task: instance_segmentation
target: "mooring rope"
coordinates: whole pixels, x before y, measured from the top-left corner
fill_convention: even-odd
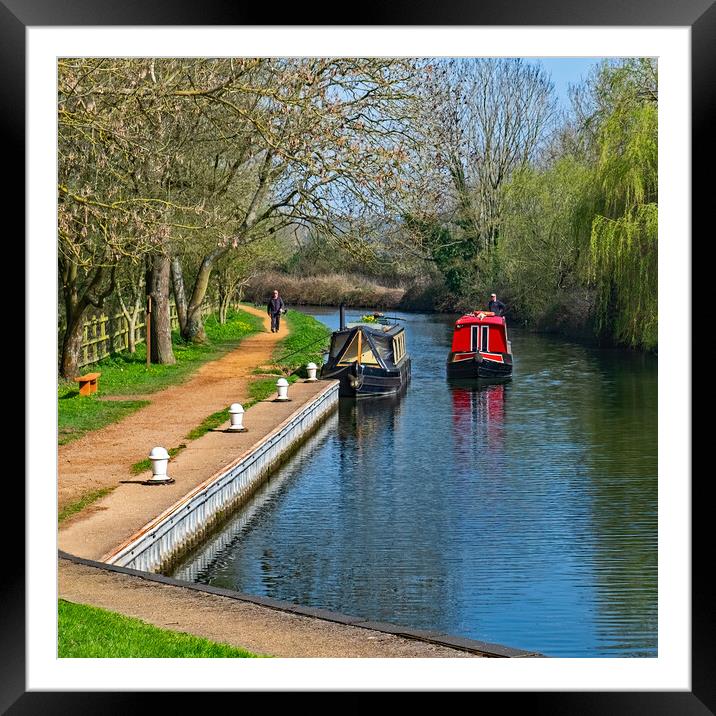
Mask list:
[[[278,363],[282,361],[291,356],[301,352],[306,349],[320,342],[325,341],[327,337],[322,337],[310,343],[305,345],[294,351],[279,358],[275,359],[274,363]]]

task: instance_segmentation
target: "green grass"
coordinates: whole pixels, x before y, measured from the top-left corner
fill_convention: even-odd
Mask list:
[[[70,442],[82,436],[87,432],[117,421],[147,405],[149,401],[143,400],[111,401],[101,401],[96,394],[91,396],[81,397],[77,395],[77,391],[63,394],[60,387],[58,405],[58,444],[62,445]]]
[[[161,629],[140,620],[95,607],[58,600],[58,654],[60,658],[249,658],[258,656],[245,650],[226,644],[218,643],[184,633]]]
[[[308,362],[315,362],[319,368],[323,362],[322,350],[329,345],[331,333],[330,329],[312,316],[293,310],[289,310],[286,315],[290,333],[276,348],[272,359],[275,365],[281,368],[284,373],[291,373],[297,370],[302,377],[306,377],[305,367]]]
[[[237,346],[243,338],[263,329],[262,319],[244,311],[229,311],[226,323],[222,326],[214,315],[205,319],[205,327],[209,343],[200,345],[188,344],[182,340],[177,332],[173,333],[174,354],[177,361],[174,365],[152,365],[146,368],[146,345],[140,344],[134,354],[126,352],[114,354],[93,365],[84,368],[83,372],[102,372],[99,382],[99,393],[92,396],[80,397],[75,383],[61,383],[58,388],[58,443],[64,444],[76,439],[91,430],[95,430],[117,421],[146,405],[147,401],[138,400],[116,401],[101,400],[104,396],[143,395],[160,390],[184,380],[202,364],[216,358]]]
[[[247,409],[258,402],[265,400],[273,394],[277,394],[277,377],[270,377],[268,378],[254,380],[249,386],[248,390],[249,394],[249,399],[244,406]],[[296,382],[299,376],[294,374],[287,377],[289,384]]]
[[[83,495],[81,499],[64,507],[58,514],[58,523],[62,522],[68,518],[82,510],[90,504],[112,492],[115,487],[108,487],[95,491],[89,492]]]
[[[210,415],[202,421],[202,423],[197,426],[188,433],[186,437],[187,440],[194,440],[200,437],[209,431],[217,428],[223,423],[229,420],[229,408],[227,407]]]

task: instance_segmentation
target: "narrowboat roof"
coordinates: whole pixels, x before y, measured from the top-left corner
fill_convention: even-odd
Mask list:
[[[506,322],[503,316],[487,315],[487,312],[478,312],[461,316],[455,323],[456,327],[459,327],[469,325],[491,325],[504,326]]]
[[[348,332],[352,330],[359,329],[372,335],[381,336],[388,336],[392,337],[405,330],[404,326],[393,324],[388,325],[375,323],[367,323],[353,322],[346,325],[345,331],[335,331],[338,333]]]
[[[394,325],[359,325],[349,325],[346,329],[333,332],[327,364],[330,367],[341,364],[345,361],[351,362],[357,359],[357,354],[353,355],[360,343],[357,336],[362,334],[363,346],[371,355],[377,366],[387,370],[393,369],[396,364],[394,352],[394,339],[405,332],[404,326]],[[407,354],[403,352],[398,357],[399,364]]]

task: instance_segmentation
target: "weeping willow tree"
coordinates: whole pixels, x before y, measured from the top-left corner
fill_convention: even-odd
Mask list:
[[[588,266],[589,279],[596,288],[598,329],[624,344],[649,349],[656,349],[658,320],[657,307],[658,211],[657,180],[657,83],[656,60],[641,58],[622,62],[619,66],[605,65],[599,74],[596,91],[598,126],[596,133],[597,158],[595,187],[598,194],[596,212],[592,220]]]

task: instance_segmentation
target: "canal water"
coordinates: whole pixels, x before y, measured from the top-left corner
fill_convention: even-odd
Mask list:
[[[657,657],[657,366],[656,357],[590,347],[568,340],[511,329],[515,364],[511,383],[481,387],[448,384],[444,370],[455,317],[423,314],[395,314],[405,318],[413,379],[403,397],[358,402],[341,400],[340,408],[293,458],[273,476],[246,507],[172,572],[175,577],[369,618],[450,633],[560,657]],[[306,309],[335,330],[339,319],[336,310]]]

